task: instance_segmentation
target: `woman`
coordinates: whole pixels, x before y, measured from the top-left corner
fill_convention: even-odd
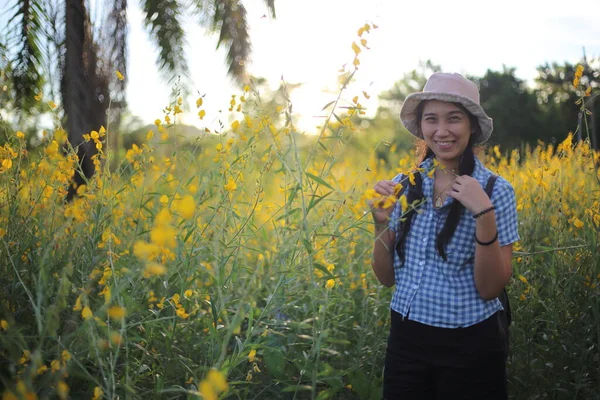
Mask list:
[[[518,240],[516,204],[513,187],[504,179],[498,176],[491,200],[483,188],[492,174],[474,155],[473,147],[488,140],[493,128],[492,122],[479,104],[479,92],[475,84],[459,74],[435,73],[429,79],[423,91],[408,96],[401,110],[401,122],[414,135],[422,140],[423,154],[417,173],[421,174],[423,199],[418,206],[418,212],[401,210],[400,202],[387,209],[376,208],[371,204],[375,227],[373,270],[379,281],[386,286],[396,285],[391,304],[391,325],[384,370],[384,398],[391,399],[507,399],[504,342],[497,313],[503,308],[498,298],[511,276],[512,244]],[[410,189],[406,177],[400,175],[391,180],[378,181],[373,189],[382,196],[392,195],[398,183],[402,182],[411,203]]]

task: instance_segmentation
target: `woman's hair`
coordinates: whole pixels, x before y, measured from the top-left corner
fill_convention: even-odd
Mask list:
[[[451,206],[447,217],[443,227],[436,237],[436,248],[441,257],[447,261],[445,247],[450,241],[464,211],[464,206],[458,201],[454,201]],[[472,114],[460,103],[454,103],[469,117],[472,130],[474,127],[474,132],[470,137],[468,144],[459,161],[459,175],[472,175],[475,165],[475,156],[474,151],[473,138],[481,134],[481,128],[477,118]],[[416,210],[412,209],[407,212],[401,228],[401,236],[396,246],[396,250],[402,262],[404,261],[404,245]],[[417,166],[425,160],[434,156],[433,151],[429,148],[424,140],[419,140],[416,145]],[[408,189],[406,193],[408,205],[416,201],[421,201],[423,198],[422,190],[416,191],[412,185],[408,184]],[[424,101],[417,106],[417,126],[420,131],[422,115],[425,103]]]

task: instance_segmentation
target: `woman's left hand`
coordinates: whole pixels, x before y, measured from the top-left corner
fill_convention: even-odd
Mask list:
[[[451,197],[463,204],[463,206],[473,214],[475,214],[487,208],[492,206],[491,200],[485,192],[480,183],[474,178],[468,175],[457,176],[453,184],[446,193]]]

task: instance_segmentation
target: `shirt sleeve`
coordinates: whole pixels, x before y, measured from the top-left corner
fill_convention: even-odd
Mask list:
[[[396,234],[398,225],[399,219],[402,215],[400,202],[396,202],[394,206],[393,210],[391,214],[389,224],[389,229]],[[403,176],[402,174],[399,174],[392,179],[393,183],[398,183],[402,180]]]
[[[496,221],[500,246],[508,245],[516,242],[520,240],[518,229],[518,219],[517,215],[515,191],[511,184],[503,178],[499,177],[494,188],[492,198],[492,203],[495,207]]]

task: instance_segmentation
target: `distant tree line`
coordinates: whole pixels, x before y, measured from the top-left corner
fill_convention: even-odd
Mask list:
[[[505,151],[528,145],[535,145],[540,141],[547,143],[557,143],[566,138],[569,132],[573,132],[576,140],[584,140],[589,138],[591,146],[596,149],[600,149],[600,105],[598,89],[600,85],[600,58],[589,59],[585,58],[578,64],[585,67],[577,89],[573,85],[577,64],[563,63],[543,64],[537,68],[537,75],[534,82],[525,82],[515,76],[515,68],[504,67],[502,71],[493,71],[488,69],[483,77],[467,76],[479,85],[482,106],[494,121],[494,132],[488,144],[493,145],[498,144]],[[370,123],[376,126],[382,126],[381,117],[398,119],[394,125],[396,132],[392,139],[398,147],[405,148],[413,144],[406,141],[407,136],[403,134],[403,128],[399,121],[399,110],[406,96],[412,92],[422,90],[430,73],[442,70],[440,66],[428,61],[420,64],[418,68],[406,74],[389,89],[380,95],[382,105]],[[587,97],[585,92],[588,87],[592,88]],[[589,113],[582,112],[583,104]]]

